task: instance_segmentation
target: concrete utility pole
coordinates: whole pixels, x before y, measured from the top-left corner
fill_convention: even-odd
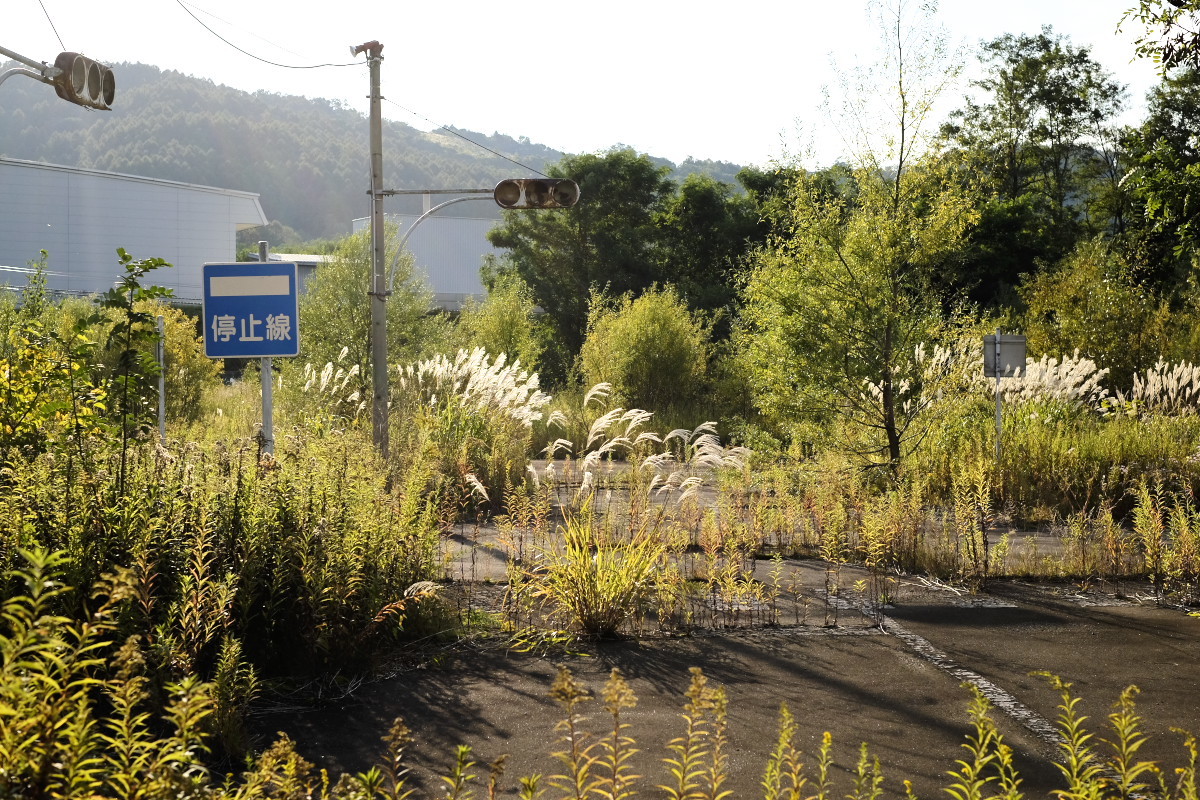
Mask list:
[[[370,74],[370,138],[372,218],[372,271],[370,341],[373,384],[372,419],[373,442],[385,461],[389,454],[388,429],[388,380],[386,314],[386,299],[390,292],[386,282],[383,171],[380,71],[383,45],[376,40],[351,48],[352,56],[366,52]]]

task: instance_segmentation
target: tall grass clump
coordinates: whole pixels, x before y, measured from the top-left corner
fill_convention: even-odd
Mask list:
[[[361,421],[366,413],[369,399],[359,387],[362,377],[359,365],[348,363],[349,348],[343,347],[335,361],[330,361],[320,368],[311,364],[305,364],[296,385],[292,385],[281,378],[279,382],[283,390],[284,408],[288,418],[316,433],[331,429],[345,428]]]
[[[1031,360],[1023,373],[1000,380],[1003,414],[1001,457],[994,475],[994,506],[1008,515],[1031,522],[1046,522],[1107,507],[1121,518],[1131,508],[1131,495],[1140,481],[1172,479],[1194,486],[1200,471],[1195,454],[1200,443],[1200,426],[1192,409],[1194,373],[1189,364],[1159,365],[1135,376],[1131,395],[1110,392],[1107,371],[1077,352],[1060,358],[1045,354]],[[961,379],[936,388],[939,393],[928,412],[940,419],[905,462],[904,474],[921,476],[933,502],[951,506],[958,472],[963,464],[996,459],[995,382],[983,377],[977,340],[952,349],[964,368],[957,371]]]
[[[1171,416],[1193,415],[1200,411],[1200,366],[1185,361],[1172,364],[1160,359],[1149,370],[1134,374],[1132,386],[1128,396],[1121,395],[1120,400],[1141,414],[1155,414]]]
[[[393,426],[401,458],[426,459],[446,482],[441,488],[451,508],[468,509],[480,503],[490,511],[499,510],[507,489],[523,482],[533,423],[540,419],[551,398],[539,389],[538,376],[522,368],[519,362],[508,363],[505,354],[491,356],[480,347],[470,351],[460,350],[453,359],[440,356],[399,368],[393,395]]]
[[[655,580],[664,565],[666,549],[656,530],[644,526],[628,536],[613,534],[599,527],[590,507],[585,505],[581,513],[568,516],[562,528],[562,540],[539,549],[532,562],[531,573],[519,582],[518,602],[538,604],[553,625],[587,637],[601,638],[615,636],[627,622],[636,621],[649,610],[650,602],[655,597]]]

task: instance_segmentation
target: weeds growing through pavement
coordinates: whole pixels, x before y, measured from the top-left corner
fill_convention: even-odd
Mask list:
[[[301,797],[403,800],[412,795],[404,756],[411,735],[399,720],[385,736],[383,761],[366,772],[334,778],[303,760],[286,737],[246,762],[241,771],[219,779],[205,762],[213,737],[214,694],[222,689],[191,676],[166,687],[167,701],[155,715],[147,662],[136,638],[118,645],[119,612],[122,601],[137,589],[128,575],[111,580],[85,620],[75,621],[54,613],[54,606],[73,591],[58,580],[66,557],[27,551],[24,566],[8,576],[22,588],[0,606],[0,736],[0,793],[7,797],[57,797],[69,800],[109,796],[238,798]],[[728,786],[727,694],[693,668],[683,710],[681,735],[667,743],[660,778],[635,774],[631,760],[640,748],[622,713],[638,701],[628,681],[614,669],[600,696],[611,721],[597,732],[588,728],[584,708],[592,694],[563,668],[550,693],[564,710],[557,758],[563,769],[548,781],[562,796],[588,800],[620,800],[643,792],[652,780],[673,800],[722,800],[733,795]],[[1138,758],[1146,740],[1132,687],[1123,692],[1108,719],[1111,738],[1100,738],[1088,728],[1068,682],[1047,675],[1061,697],[1058,720],[1064,797],[1128,800],[1153,793],[1165,800],[1196,800],[1196,739],[1184,733],[1187,762],[1173,770]],[[944,790],[958,800],[1022,797],[1021,779],[1008,746],[991,719],[989,701],[976,689],[969,710],[973,730]],[[832,798],[837,792],[831,737],[826,732],[810,773],[796,744],[797,724],[785,707],[781,712],[777,745],[767,756],[761,786],[764,799]],[[863,743],[856,764],[849,767],[845,796],[858,800],[878,799],[884,787],[884,768]],[[441,780],[448,797],[466,800],[475,796],[476,766],[470,747],[459,746]],[[518,778],[520,797],[539,797],[541,776]],[[494,799],[503,773],[500,759],[489,768],[487,795]]]
[[[627,538],[600,528],[588,505],[578,513],[570,515],[564,523],[561,543],[540,547],[516,601],[540,604],[555,627],[570,628],[587,637],[609,637],[619,632],[627,621],[645,613],[654,594],[654,579],[663,565],[665,550],[655,532],[647,528],[640,529]]]

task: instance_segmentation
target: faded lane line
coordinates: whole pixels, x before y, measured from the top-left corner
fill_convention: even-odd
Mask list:
[[[924,659],[957,679],[978,689],[994,706],[1022,724],[1044,743],[1057,749],[1065,740],[1054,724],[1022,703],[1010,693],[976,672],[959,665],[925,638],[910,631],[888,616],[880,614],[878,618],[883,631],[898,638]]]

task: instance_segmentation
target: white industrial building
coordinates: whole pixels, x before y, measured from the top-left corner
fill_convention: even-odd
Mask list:
[[[37,260],[42,249],[48,251],[48,289],[75,294],[91,294],[108,290],[123,273],[115,251],[122,247],[136,259],[161,257],[174,266],[150,273],[146,282],[172,288],[178,301],[199,303],[202,296],[201,272],[204,262],[235,262],[237,231],[267,224],[257,194],[144,177],[0,158],[0,285],[22,286],[27,282],[29,262]]]
[[[427,283],[433,292],[435,305],[442,310],[458,312],[467,301],[482,299],[487,295],[480,276],[484,255],[503,253],[491,245],[485,234],[499,223],[498,219],[430,216],[425,218],[406,243],[406,249],[413,254],[417,275]],[[401,235],[408,231],[420,215],[397,214],[387,213],[386,221],[398,224]],[[352,222],[355,233],[369,227],[371,218],[358,218]]]

